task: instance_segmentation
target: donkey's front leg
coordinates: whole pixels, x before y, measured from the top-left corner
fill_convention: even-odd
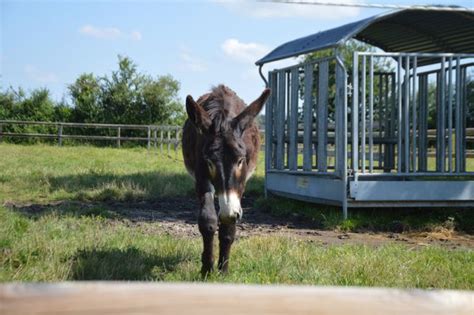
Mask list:
[[[236,232],[236,223],[225,223],[225,224],[221,222],[219,229],[219,246],[220,250],[219,255],[218,267],[221,272],[226,273],[228,272],[228,265],[231,247],[234,241]]]
[[[206,192],[201,198],[201,209],[199,214],[198,221],[199,230],[202,236],[203,240],[202,265],[201,271],[203,278],[213,270],[214,259],[213,254],[213,243],[214,235],[217,230],[218,225],[217,222],[217,216],[214,205],[214,194],[211,192]]]

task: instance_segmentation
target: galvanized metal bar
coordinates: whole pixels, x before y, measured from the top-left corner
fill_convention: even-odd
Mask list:
[[[348,184],[348,155],[347,151],[348,145],[348,133],[347,122],[348,118],[347,101],[347,72],[341,56],[336,49],[335,53],[337,57],[336,60],[336,97],[335,102],[337,114],[337,109],[339,106],[340,121],[338,125],[339,129],[339,141],[343,143],[336,143],[336,148],[339,148],[339,154],[336,153],[339,164],[336,164],[336,173],[338,168],[342,178],[342,185],[341,189],[342,193],[342,202],[343,218],[347,220],[348,214],[348,198],[347,194]],[[337,117],[336,122],[337,124]]]
[[[299,67],[294,67],[291,71],[291,93],[290,102],[289,125],[289,131],[288,129],[289,137],[289,154],[288,158],[289,170],[297,170],[298,154],[297,149],[298,119],[298,102],[299,80]]]
[[[453,120],[452,101],[453,97],[452,74],[452,61],[453,61],[452,57],[449,57],[448,62],[448,170],[451,174],[453,167],[452,168],[453,157],[452,146]]]
[[[384,138],[386,139],[390,137],[390,127],[391,123],[390,119],[388,119],[390,111],[389,108],[389,74],[384,75],[384,99],[383,103],[384,105],[384,109],[382,118],[383,124],[383,130]],[[383,146],[383,152],[384,156],[383,165],[385,172],[390,172],[390,152],[389,145],[385,142]]]
[[[274,71],[269,73],[269,86],[271,90],[271,96],[267,102],[265,106],[266,107],[265,120],[265,166],[266,170],[274,169],[273,161],[273,157],[274,147],[273,143],[274,131],[273,123],[274,119],[273,115],[274,111],[273,107],[276,106],[276,98],[277,90],[276,92],[277,82],[277,75]]]
[[[312,115],[313,99],[312,95],[313,77],[313,64],[306,64],[304,70],[304,85],[305,89],[303,116],[304,124],[303,147],[303,170],[308,171],[312,170],[312,125],[313,119]]]
[[[433,58],[439,58],[443,57],[447,58],[451,56],[453,57],[466,58],[474,58],[474,54],[470,53],[423,53],[415,52],[417,53],[395,52],[364,52],[360,51],[359,54],[361,56],[369,56],[371,55],[377,57],[410,57],[417,56],[420,58],[428,57]]]
[[[419,104],[420,114],[419,122],[420,120],[419,139],[419,149],[418,170],[422,172],[427,170],[427,150],[428,146],[427,135],[428,111],[428,75],[419,75],[419,82],[420,100]]]
[[[324,61],[319,64],[318,96],[317,110],[318,128],[317,163],[318,168],[318,172],[327,172],[327,143],[328,121],[328,101],[329,93],[328,89],[329,71],[329,65],[328,61]]]
[[[289,126],[290,122],[289,115],[290,117],[291,96],[290,75],[290,71],[286,71],[286,109],[284,115],[284,125],[285,123],[284,132],[284,145],[286,150],[285,151],[284,168],[289,169],[289,154],[290,156],[289,147]]]
[[[410,58],[411,57],[407,56],[405,62],[405,70],[404,93],[404,124],[403,122],[404,130],[404,169],[407,174],[410,170],[410,137],[409,139],[410,131],[410,121],[409,117],[410,101]]]
[[[397,120],[398,126],[397,130],[398,134],[397,149],[397,169],[399,173],[403,172],[402,167],[402,82],[401,84],[402,78],[402,73],[401,75],[403,59],[401,55],[398,59],[397,77],[397,84],[398,106],[398,111]]]
[[[379,80],[379,87],[378,108],[378,124],[379,138],[382,139],[383,131],[382,133],[383,127],[382,115],[383,111],[383,78],[383,74],[379,74],[378,76]],[[379,143],[379,148],[378,165],[380,169],[382,166],[382,143],[383,142]]]
[[[284,169],[284,146],[285,124],[284,120],[285,104],[285,96],[286,76],[284,71],[278,71],[278,88],[277,93],[278,97],[276,105],[276,119],[275,123],[276,141],[276,169]]]
[[[369,61],[369,172],[372,173],[373,171],[373,134],[374,108],[374,71],[373,66],[374,68],[373,56],[370,56]]]
[[[394,137],[395,136],[396,128],[397,124],[396,123],[397,104],[396,89],[396,76],[397,75],[393,74],[389,77],[391,77],[391,99],[390,122],[390,138]],[[390,169],[395,169],[395,146],[394,144],[390,144]]]
[[[441,139],[441,121],[439,117],[439,113],[441,112],[441,96],[440,98],[441,92],[441,75],[439,70],[436,75],[436,111],[437,115],[436,128],[436,171],[441,172],[442,172],[441,162],[442,158],[441,153],[441,143],[440,143],[439,139]]]
[[[462,82],[461,71],[461,60],[458,56],[456,59],[456,117],[455,128],[456,128],[455,132],[456,136],[455,143],[456,141],[456,151],[455,156],[456,154],[455,172],[457,173],[461,171],[462,159],[462,131],[461,133],[462,125],[462,104],[461,99],[462,87],[461,80]]]
[[[359,120],[358,116],[359,110],[359,57],[357,50],[353,54],[353,73],[352,80],[353,78],[352,101],[353,101],[352,106],[352,148],[351,146],[352,154],[352,166],[354,174],[358,173],[359,167],[359,146],[358,142],[359,138],[359,129],[358,131]]]
[[[412,171],[416,173],[417,165],[417,128],[417,93],[416,95],[417,89],[417,79],[416,81],[417,75],[417,55],[413,59],[413,64],[412,85],[413,83],[412,90]]]
[[[342,175],[344,171],[344,164],[347,159],[344,150],[345,146],[344,139],[346,133],[346,137],[347,136],[344,112],[345,101],[344,103],[345,90],[344,85],[345,87],[345,73],[341,66],[336,62],[336,85],[335,108],[335,113],[336,133],[335,137],[336,155],[336,163],[335,168],[338,173]]]
[[[440,163],[440,167],[442,172],[446,171],[446,128],[445,124],[446,120],[446,78],[446,73],[445,64],[446,62],[445,57],[441,57],[440,84],[440,110],[438,115],[440,122],[440,137],[438,140],[440,143],[440,156],[441,160]]]
[[[461,128],[461,164],[460,171],[465,173],[467,160],[466,153],[466,145],[467,139],[466,135],[467,125],[467,111],[468,107],[467,94],[467,67],[462,67],[461,78],[462,78],[461,83],[461,91],[462,89],[461,98]]]
[[[361,96],[361,160],[362,158],[361,172],[365,174],[366,168],[366,156],[367,158],[366,151],[366,58],[364,55],[362,58],[362,66],[361,83],[362,87]]]

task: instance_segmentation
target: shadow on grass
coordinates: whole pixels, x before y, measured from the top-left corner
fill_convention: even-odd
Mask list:
[[[280,216],[294,216],[304,220],[312,222],[321,229],[339,229],[344,231],[363,232],[392,232],[396,233],[422,231],[458,231],[470,234],[474,234],[474,209],[469,208],[365,208],[349,209],[349,218],[343,221],[342,212],[340,208],[315,204],[273,196],[267,199],[262,198],[258,199],[256,203],[258,208],[265,212]]]
[[[118,249],[100,250],[80,250],[74,258],[74,262],[72,268],[72,280],[126,280],[130,281],[145,280],[161,280],[163,275],[175,270],[178,264],[189,258],[180,255],[170,256],[151,255],[140,250],[134,247],[130,247],[122,250]]]

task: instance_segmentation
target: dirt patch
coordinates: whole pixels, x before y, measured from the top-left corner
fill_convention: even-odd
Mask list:
[[[271,214],[254,207],[254,199],[245,197],[242,202],[244,213],[243,220],[238,223],[238,237],[242,238],[259,235],[264,236],[272,235],[296,238],[323,245],[344,244],[363,244],[373,246],[378,246],[389,243],[403,244],[413,248],[417,248],[436,245],[444,248],[455,249],[460,248],[474,249],[474,236],[449,230],[426,232],[403,232],[399,233],[387,232],[365,232],[357,233],[323,229],[318,224],[298,215],[294,215],[282,217]],[[45,204],[6,204],[5,206],[29,216],[37,216],[52,211],[82,215],[102,215],[109,216],[113,220],[122,220],[131,225],[139,225],[145,227],[152,233],[163,233],[179,237],[187,237],[196,238],[200,237],[197,225],[197,214],[198,204],[194,198],[181,197],[179,198],[164,198],[151,201],[131,202],[113,202],[99,203],[68,201]]]

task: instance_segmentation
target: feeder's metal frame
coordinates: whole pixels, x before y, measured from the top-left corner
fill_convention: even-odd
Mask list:
[[[466,69],[474,64],[464,62],[474,60],[474,54],[424,53],[354,52],[352,77],[348,88],[348,74],[341,55],[336,48],[331,56],[268,72],[268,85],[272,90],[272,95],[266,105],[265,160],[265,192],[312,202],[341,206],[346,219],[348,207],[470,207],[474,206],[474,172],[466,172],[465,135],[465,98],[463,90],[466,86]],[[427,170],[427,116],[428,88],[427,79],[429,75],[437,75],[438,109],[436,151],[436,170]],[[335,77],[334,132],[328,132],[328,83],[331,68]],[[396,63],[396,71],[376,73],[374,67],[374,58],[392,58]],[[439,68],[419,71],[418,60],[438,59]],[[302,96],[303,133],[301,138],[298,129],[299,91],[303,88],[305,92]],[[335,164],[328,167],[328,142],[335,147]],[[374,128],[374,104],[376,96],[379,103],[377,115],[378,127]],[[348,92],[352,94],[351,121],[349,125]],[[374,148],[377,144],[380,149],[377,160],[379,174],[375,165]],[[298,164],[298,146],[302,143],[302,162]],[[376,76],[379,82],[376,94],[374,90]],[[316,102],[312,93],[317,89]],[[317,118],[315,128],[313,122],[315,114]],[[384,101],[385,109],[379,109]]]

